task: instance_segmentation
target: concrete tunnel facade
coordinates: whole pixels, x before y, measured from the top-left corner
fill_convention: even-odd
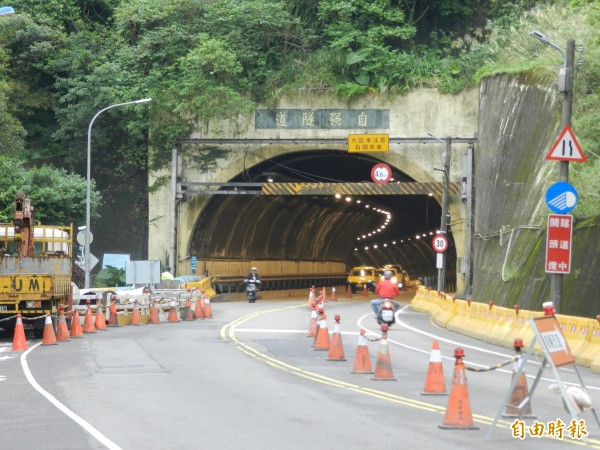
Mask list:
[[[413,276],[435,275],[435,260],[430,234],[440,227],[440,197],[418,196],[353,196],[350,202],[330,196],[197,195],[181,195],[175,201],[171,186],[167,185],[150,195],[150,221],[149,257],[165,262],[174,260],[177,274],[190,274],[190,260],[193,255],[198,260],[197,272],[211,275],[244,275],[250,265],[260,265],[262,274],[344,273],[350,265],[400,263]],[[177,150],[181,160],[177,179],[181,182],[266,182],[265,173],[275,174],[279,181],[310,182],[370,182],[370,170],[375,163],[384,162],[392,168],[395,182],[442,182],[441,166],[444,147],[441,143],[421,142],[391,144],[387,153],[349,153],[345,144],[327,142],[331,138],[344,138],[353,133],[386,133],[392,138],[426,137],[429,130],[441,137],[474,137],[477,127],[477,91],[468,91],[456,96],[442,95],[434,90],[422,90],[402,97],[373,96],[349,102],[322,92],[300,92],[282,99],[273,110],[342,110],[381,109],[390,111],[388,127],[375,129],[259,129],[255,122],[257,116],[239,117],[234,121],[204,126],[204,133],[189,138],[238,139],[324,139],[318,143],[230,144],[216,145],[220,152],[212,163],[194,164],[199,155],[216,147],[184,142]],[[451,226],[447,270],[456,272],[456,260],[466,253],[464,225],[466,211],[459,195],[451,195],[450,200]],[[462,159],[467,150],[467,144],[452,144],[449,181],[458,182],[463,178]],[[364,239],[360,238],[385,223],[386,215],[376,209],[392,214],[392,219],[385,229]],[[151,174],[150,183],[162,176],[170,176],[170,171]],[[173,232],[176,237],[174,246],[167,245]],[[171,212],[174,200],[176,204],[174,221]],[[460,273],[456,281],[460,291]]]

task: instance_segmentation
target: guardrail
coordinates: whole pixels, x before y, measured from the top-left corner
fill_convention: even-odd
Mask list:
[[[320,287],[328,287],[346,285],[347,273],[337,273],[335,274],[314,274],[292,275],[267,275],[261,276],[262,285],[260,289],[265,291],[276,290],[308,289],[313,286]],[[213,282],[215,290],[218,294],[227,293],[243,292],[245,289],[243,281],[246,277],[237,275],[232,276],[224,275],[216,275]]]

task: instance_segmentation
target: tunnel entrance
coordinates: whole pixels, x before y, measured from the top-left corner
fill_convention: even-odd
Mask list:
[[[285,268],[276,266],[275,261],[302,262],[318,261],[329,268],[320,268],[342,277],[354,265],[401,264],[412,278],[422,278],[426,282],[436,276],[435,255],[431,247],[431,239],[440,226],[441,209],[437,199],[429,195],[409,195],[337,196],[329,195],[299,196],[213,195],[196,222],[188,253],[197,257],[199,261],[239,262],[245,267],[249,261],[264,261],[263,271],[285,272]],[[341,183],[371,183],[371,168],[382,161],[369,154],[351,154],[341,150],[317,151],[301,151],[265,159],[260,163],[247,168],[227,182],[256,182]],[[447,283],[451,285],[456,269],[456,254],[449,227],[450,244],[446,267]],[[402,172],[402,167],[392,167],[392,183],[403,183],[416,181]],[[231,276],[246,274],[215,274],[210,275]]]

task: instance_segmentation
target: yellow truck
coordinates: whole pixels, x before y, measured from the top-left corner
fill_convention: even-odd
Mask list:
[[[63,305],[66,311],[70,311],[72,304],[72,225],[67,227],[33,225],[33,207],[24,195],[17,195],[15,203],[15,212],[13,220],[10,224],[0,224],[0,327],[10,332],[14,330],[17,314],[21,314],[24,325],[33,325],[34,337],[42,337],[45,323],[45,314],[51,313],[55,324],[58,317],[59,306]]]

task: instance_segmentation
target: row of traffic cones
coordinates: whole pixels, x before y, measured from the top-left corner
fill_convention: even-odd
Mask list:
[[[72,338],[81,338],[86,333],[94,333],[98,330],[106,330],[107,326],[118,326],[116,300],[113,299],[110,309],[109,319],[107,324],[102,305],[99,304],[96,309],[96,314],[94,319],[91,307],[90,300],[87,299],[83,327],[80,320],[78,310],[74,309],[71,320],[71,326],[69,330],[65,317],[63,304],[59,306],[59,316],[56,331],[50,313],[46,315],[42,341],[42,345],[55,345],[62,341],[68,341]],[[184,310],[184,320],[204,319],[213,317],[209,298],[201,296],[197,302],[194,310],[192,312],[191,301],[187,300]],[[17,314],[12,349],[14,351],[24,351],[28,349],[23,322],[21,314]],[[135,299],[130,325],[141,325],[141,312]],[[151,305],[149,323],[154,324],[160,323],[155,299]],[[179,322],[175,306],[171,305],[167,322]]]
[[[451,389],[443,423],[439,428],[448,429],[478,429],[474,423],[468,395],[464,363],[463,364],[464,352],[463,348],[457,348],[454,355],[455,359],[455,365]],[[388,326],[384,324],[381,327],[382,335],[375,370],[372,369],[364,328],[360,330],[353,367],[350,373],[365,374],[373,374],[372,380],[395,380],[393,373],[387,339]],[[346,361],[341,336],[339,328],[340,316],[336,314],[334,330],[331,339],[328,334],[326,316],[322,304],[314,302],[308,336],[314,336],[313,347],[317,350],[329,350],[328,361]],[[448,395],[443,370],[441,352],[437,339],[432,345],[428,369],[421,395]],[[504,417],[517,417],[536,418],[532,415],[530,403],[528,401],[522,412],[518,407],[528,395],[528,391],[525,372],[521,371],[517,382],[505,410]],[[516,339],[514,345],[517,357],[513,377],[515,376],[523,344],[521,339]],[[313,325],[317,316],[317,326]]]
[[[327,299],[327,292],[324,286],[320,292],[319,297],[316,297],[316,290],[314,285],[309,289],[309,293],[307,303],[307,307],[311,308],[314,302],[318,300],[323,303],[327,303],[329,301],[338,301],[336,289],[335,287],[332,287],[331,292],[331,296]]]

